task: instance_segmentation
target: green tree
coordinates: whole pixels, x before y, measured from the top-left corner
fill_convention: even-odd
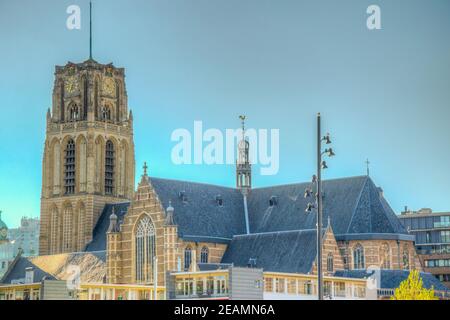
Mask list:
[[[424,288],[422,279],[418,270],[412,270],[409,275],[407,279],[401,282],[400,286],[395,290],[394,296],[391,297],[392,300],[438,300],[434,293],[434,288],[428,289]]]

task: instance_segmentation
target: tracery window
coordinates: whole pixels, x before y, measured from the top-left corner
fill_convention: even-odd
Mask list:
[[[363,245],[357,244],[354,249],[353,251],[353,255],[354,269],[365,269],[365,263],[364,250],[362,246]]]
[[[114,176],[115,154],[114,145],[109,139],[106,144],[105,163],[105,193],[108,194],[113,194],[114,188]]]
[[[151,283],[153,280],[153,272],[155,267],[154,262],[154,258],[156,255],[155,229],[150,217],[144,216],[138,223],[135,236],[136,264],[135,262],[136,281],[139,283]]]
[[[208,263],[208,257],[209,251],[208,246],[207,248],[206,246],[201,249],[200,262],[203,263]]]
[[[81,111],[77,104],[72,104],[69,109],[69,120],[72,121],[76,121],[81,119]]]
[[[103,106],[101,109],[101,119],[104,121],[111,121],[111,111],[109,107],[107,106]]]
[[[381,268],[384,269],[390,269],[390,249],[388,244],[387,243],[383,243],[380,249]]]
[[[187,247],[184,252],[184,269],[187,270],[188,270],[191,264],[192,260],[192,249],[189,247]]]
[[[62,251],[65,252],[70,252],[72,249],[72,221],[73,217],[72,212],[72,208],[67,206],[64,210],[63,221],[63,237],[62,241],[63,245]]]
[[[65,179],[64,177],[65,185],[65,194],[73,194],[75,191],[75,145],[74,140],[70,139],[67,144],[65,154]]]
[[[329,253],[327,257],[327,271],[329,272],[333,272],[334,268],[333,258],[333,254],[331,253]]]
[[[50,251],[52,254],[57,253],[58,249],[58,245],[59,227],[59,221],[58,208],[54,207],[51,212],[51,222],[50,231]]]

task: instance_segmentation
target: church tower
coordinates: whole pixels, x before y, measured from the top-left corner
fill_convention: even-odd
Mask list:
[[[249,234],[250,232],[249,216],[248,212],[247,197],[251,189],[251,166],[249,156],[249,152],[250,146],[249,142],[245,137],[245,121],[246,117],[242,115],[238,118],[240,118],[242,126],[242,136],[241,140],[238,144],[238,154],[236,162],[236,188],[241,191],[243,197],[244,213],[246,228],[246,233]]]
[[[238,155],[236,163],[236,187],[244,193],[247,194],[251,187],[251,166],[249,156],[249,143],[245,136],[245,121],[246,117],[242,115],[238,118],[240,118],[242,126],[242,138],[240,142],[239,140],[238,147]]]
[[[134,187],[134,153],[132,113],[128,111],[124,69],[115,67],[111,64],[100,64],[91,58],[85,62],[77,64],[70,62],[64,66],[56,66],[52,107],[47,113],[46,138],[44,147],[41,206],[40,255],[83,250],[86,244],[91,241],[93,229],[105,204],[127,201],[133,197]]]

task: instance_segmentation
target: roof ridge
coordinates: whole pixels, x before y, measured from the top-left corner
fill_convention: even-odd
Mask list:
[[[166,181],[170,181],[184,183],[188,183],[201,185],[218,187],[238,191],[238,188],[232,187],[216,184],[204,182],[200,182],[187,180],[174,179],[157,177],[153,176],[149,176],[150,181],[155,180]],[[269,186],[265,186],[252,188],[252,190],[260,190],[277,187],[281,187],[299,185],[309,183],[311,183],[307,181],[303,181],[299,182],[295,182],[291,183],[279,184]],[[333,182],[343,180],[348,180],[362,178],[367,178],[367,176],[361,175],[356,176],[351,176],[338,178],[326,179],[321,182]]]
[[[308,181],[304,181],[302,182],[296,182],[284,184],[281,184],[269,186],[260,187],[252,188],[252,190],[260,190],[272,188],[277,187],[282,187],[298,185],[304,184],[308,184],[312,183]],[[352,179],[363,178],[367,176],[360,175],[358,176],[353,176],[337,178],[329,179],[322,180],[322,182],[333,182],[343,180],[350,180]]]
[[[154,180],[169,181],[177,182],[194,184],[207,186],[211,186],[223,188],[227,189],[234,190],[238,191],[238,189],[234,187],[225,186],[221,185],[203,182],[199,182],[187,180],[172,179],[156,177],[149,177],[150,181]]]
[[[234,235],[233,238],[240,237],[244,237],[260,235],[280,234],[285,233],[297,233],[316,232],[316,229],[297,229],[295,230],[288,230],[272,231],[255,233],[245,234]],[[327,228],[323,228],[324,230]]]

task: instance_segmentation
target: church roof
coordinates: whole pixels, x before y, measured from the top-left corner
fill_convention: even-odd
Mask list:
[[[151,183],[164,207],[168,207],[170,200],[174,211],[174,221],[177,226],[180,237],[184,239],[190,239],[194,241],[203,241],[209,239],[214,242],[222,240],[229,241],[234,235],[245,233],[245,223],[244,210],[242,196],[239,190],[220,186],[182,181],[156,178],[150,178]]]
[[[330,218],[333,231],[336,236],[380,234],[408,234],[381,194],[380,189],[376,187],[370,177],[363,176],[322,181],[323,195],[323,222]],[[249,198],[249,211],[250,229],[252,233],[275,231],[310,229],[316,228],[316,216],[314,212],[306,215],[305,210],[308,202],[313,202],[312,198],[304,198],[304,192],[306,188],[311,186],[311,182],[256,189],[252,190]],[[269,206],[269,200],[275,196],[277,200],[275,205]]]
[[[120,225],[123,221],[125,215],[130,204],[128,201],[123,203],[111,204],[106,204],[101,214],[93,231],[93,238],[91,242],[86,246],[85,251],[99,251],[106,250],[106,234],[108,230],[110,222],[110,217],[114,206],[114,212],[117,217],[117,223]]]
[[[316,256],[316,230],[299,230],[295,231],[284,231],[254,234],[235,236],[226,251],[222,259],[221,263],[233,263],[234,266],[243,267],[248,267],[252,258],[253,262],[252,267],[262,268],[266,271],[296,273],[309,273]]]
[[[183,240],[202,242],[219,242],[228,243],[233,239],[233,245],[245,239],[254,239],[250,237],[234,239],[233,236],[245,234],[245,221],[242,195],[238,189],[207,184],[157,178],[149,178],[164,208],[169,207],[169,200],[174,210],[174,221],[178,228],[179,235]],[[413,240],[414,236],[408,234],[383,196],[369,176],[359,176],[323,181],[323,220],[325,225],[329,216],[333,231],[337,240],[356,239],[392,239]],[[314,200],[304,198],[305,188],[310,187],[312,183],[298,183],[294,184],[252,189],[248,196],[248,206],[250,229],[251,234],[285,231],[309,230],[315,228],[316,216],[314,212],[308,214],[304,211],[308,203]],[[120,224],[130,203],[106,205],[96,225],[92,242],[87,246],[86,251],[106,250],[106,234],[113,205]],[[271,239],[276,242],[282,236]]]

